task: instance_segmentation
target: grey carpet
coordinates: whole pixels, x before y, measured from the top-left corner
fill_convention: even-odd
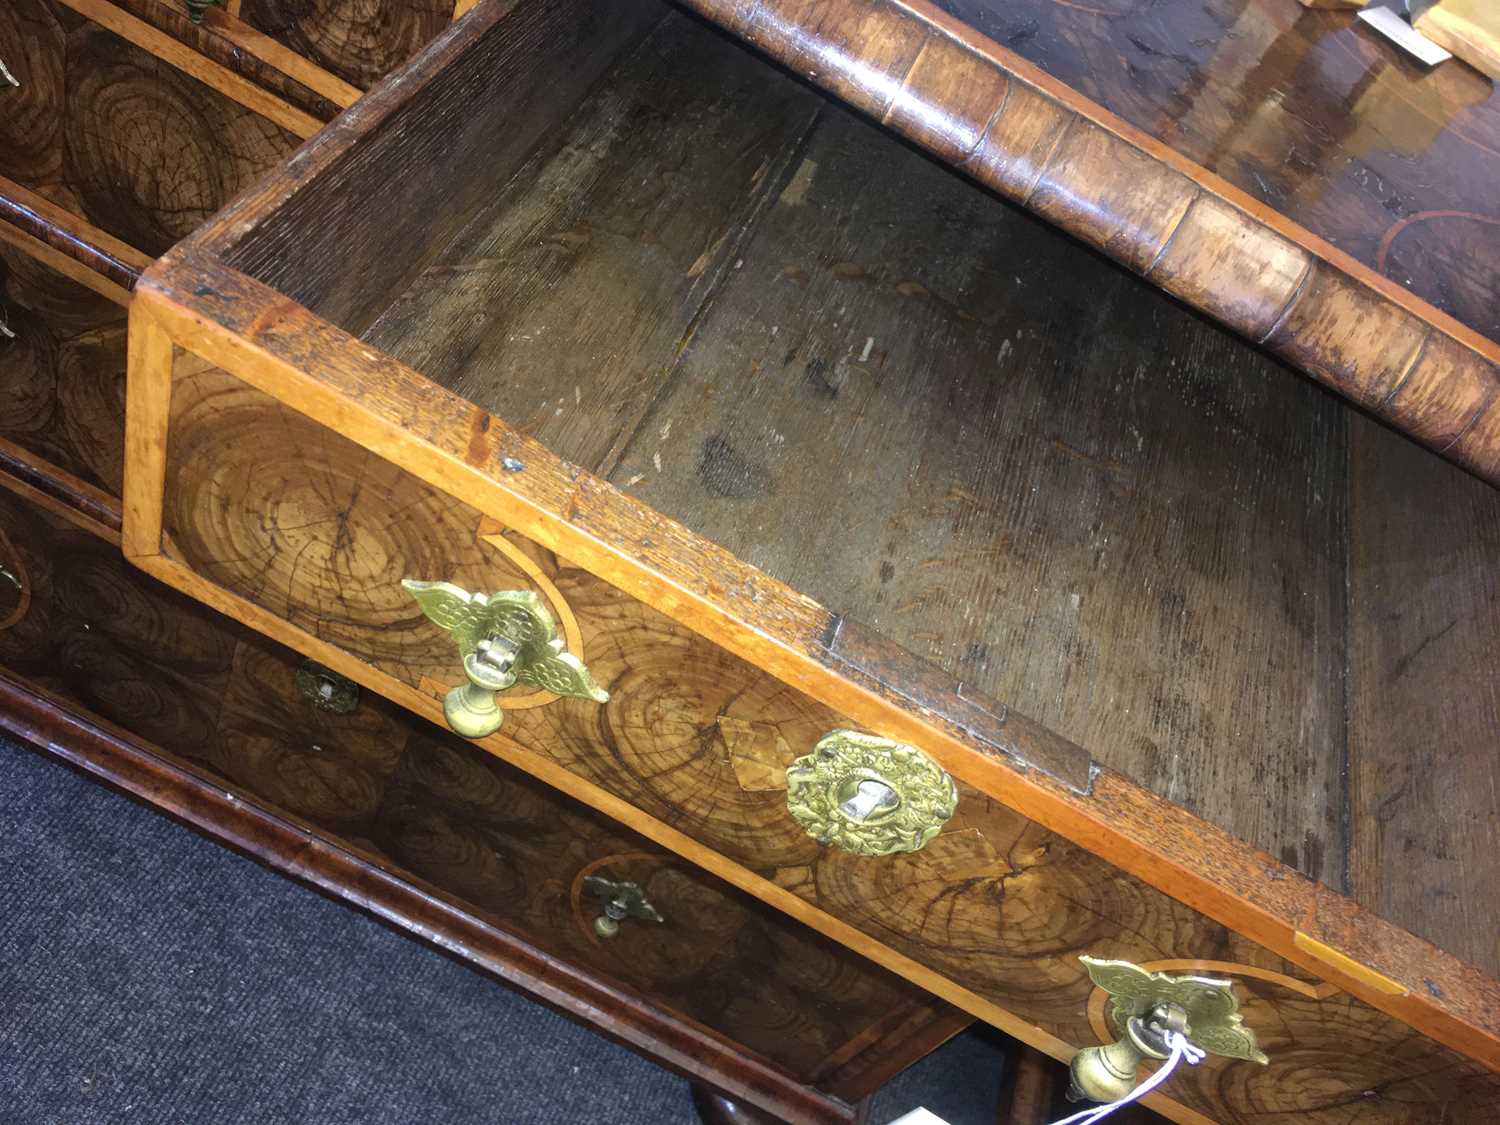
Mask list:
[[[34,750],[0,741],[0,1122],[29,1125],[299,1123],[584,1123],[694,1123],[684,1080],[427,947],[230,852]],[[878,1096],[871,1122],[880,1125],[921,1103],[956,1125],[993,1123],[1004,1053],[996,1040],[972,1031],[955,1039],[892,1082]]]

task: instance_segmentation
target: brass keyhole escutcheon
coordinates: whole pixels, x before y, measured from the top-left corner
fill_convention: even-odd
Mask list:
[[[836,794],[838,811],[850,820],[861,823],[875,822],[893,813],[901,804],[900,795],[889,785],[879,778],[852,775],[839,785]]]
[[[938,834],[955,811],[958,795],[953,779],[930,758],[913,746],[859,732],[839,729],[822,738],[811,753],[794,761],[786,770],[788,812],[820,843],[867,857],[919,850]]]
[[[303,658],[298,664],[295,674],[295,683],[301,695],[317,709],[335,714],[348,714],[357,709],[360,697],[358,685],[309,658]]]
[[[505,591],[489,595],[473,594],[449,583],[406,580],[402,583],[428,618],[448,632],[456,644],[467,683],[449,692],[444,701],[444,717],[457,734],[476,740],[497,732],[505,717],[496,694],[522,682],[557,695],[606,702],[610,695],[596,686],[586,666],[574,655],[565,651],[555,623],[539,596],[531,591]]]

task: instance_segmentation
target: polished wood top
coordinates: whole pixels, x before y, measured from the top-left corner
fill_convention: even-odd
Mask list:
[[[1428,71],[1355,19],[1353,10],[1308,10],[1293,0],[939,0],[939,6],[1147,133],[1490,339],[1500,339],[1500,99],[1492,81],[1457,58]]]

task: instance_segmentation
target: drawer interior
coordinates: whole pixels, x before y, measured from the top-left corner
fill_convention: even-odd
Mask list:
[[[559,81],[540,50],[491,34],[241,239],[225,260],[774,576],[1075,740],[1102,762],[1494,974],[1500,961],[1486,889],[1500,884],[1497,794],[1500,732],[1500,494],[1424,452],[1101,257],[967,181],[694,19],[650,2],[591,10],[577,32],[578,65]],[[554,30],[548,15],[521,28],[539,44]]]

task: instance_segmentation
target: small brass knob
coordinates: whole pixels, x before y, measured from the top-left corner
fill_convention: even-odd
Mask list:
[[[565,650],[554,621],[538,595],[530,591],[506,591],[490,595],[471,594],[450,583],[404,580],[402,584],[429,619],[450,633],[457,646],[468,683],[449,692],[444,701],[444,714],[452,730],[467,738],[483,738],[500,729],[504,715],[495,694],[523,682],[560,696],[590,699],[598,703],[608,702],[609,694],[596,686],[585,664]]]
[[[820,844],[837,846],[858,855],[875,856],[919,850],[938,834],[955,811],[958,795],[955,783],[935,762],[915,747],[864,733],[839,729],[821,739],[810,754],[795,760],[786,770],[788,811]]]
[[[185,7],[189,18],[193,23],[201,23],[208,9],[221,0],[184,0]]]
[[[1136,1088],[1138,1067],[1145,1058],[1165,1060],[1170,1056],[1169,1032],[1177,1034],[1204,1052],[1266,1065],[1270,1060],[1259,1048],[1254,1032],[1244,1025],[1230,980],[1149,972],[1128,962],[1098,959],[1084,955],[1080,959],[1095,985],[1111,995],[1109,1014],[1122,1036],[1115,1043],[1080,1050],[1070,1064],[1070,1099],[1114,1103]]]
[[[584,878],[584,886],[592,894],[606,901],[603,911],[594,921],[594,930],[600,937],[609,938],[618,934],[620,922],[629,917],[662,923],[663,919],[646,897],[641,887],[636,883],[628,881],[615,881],[603,876],[591,875]]]

